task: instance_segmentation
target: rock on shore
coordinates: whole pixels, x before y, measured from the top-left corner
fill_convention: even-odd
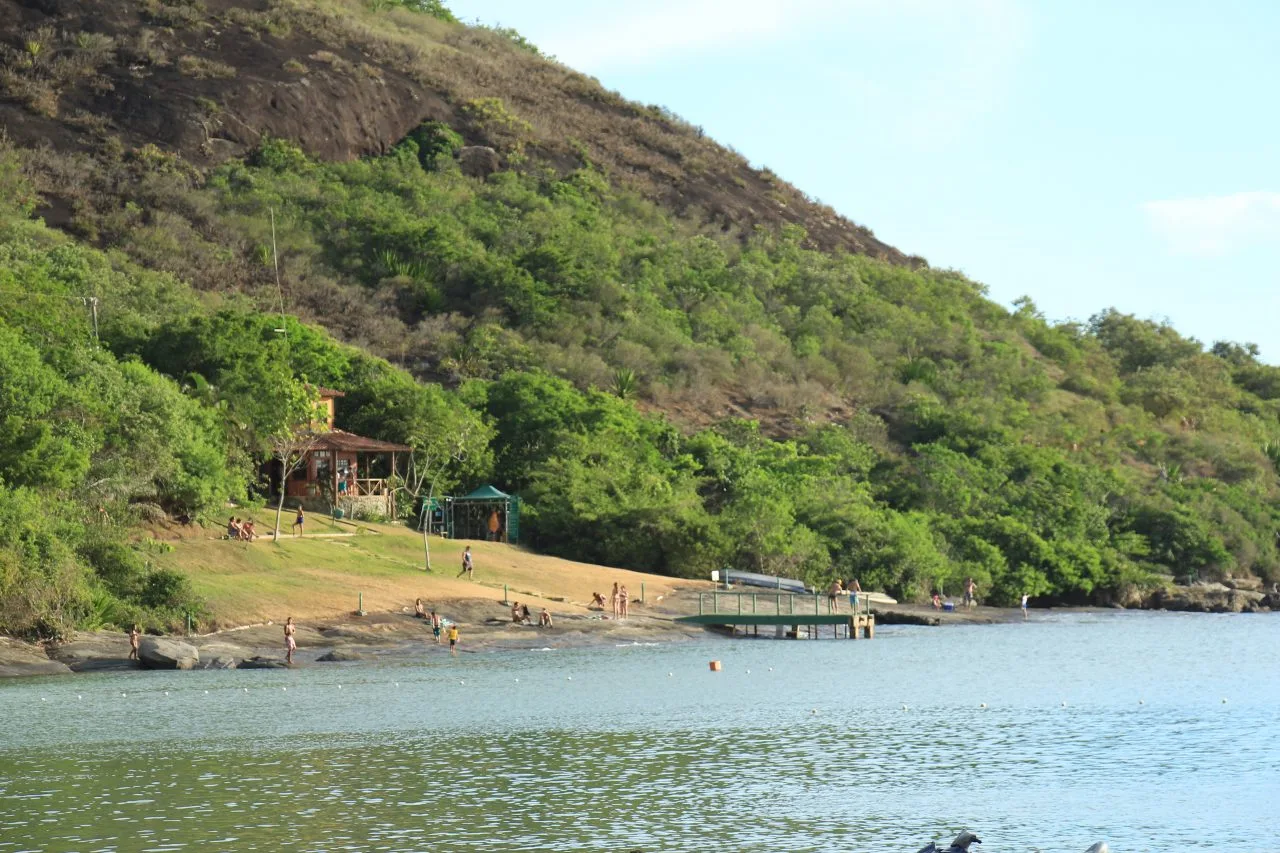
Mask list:
[[[4,637],[0,637],[0,677],[11,677],[64,674],[72,671],[66,664],[50,659],[39,647]]]
[[[180,641],[156,637],[144,637],[140,644],[139,654],[143,666],[152,669],[168,669],[189,670],[195,668],[200,662],[199,650],[194,646]]]

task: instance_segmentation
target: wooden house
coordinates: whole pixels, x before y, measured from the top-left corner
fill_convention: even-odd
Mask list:
[[[336,399],[344,396],[342,391],[318,389],[322,410],[327,421],[325,430],[319,432],[314,447],[284,485],[287,505],[301,505],[312,512],[328,512],[336,508],[349,517],[364,514],[391,517],[395,515],[395,496],[388,482],[411,449],[407,446],[358,435],[334,428]],[[271,473],[271,492],[278,494],[281,465],[273,461]]]

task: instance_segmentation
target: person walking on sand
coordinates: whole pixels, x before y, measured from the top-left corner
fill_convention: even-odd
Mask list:
[[[292,665],[293,661],[293,655],[297,648],[295,639],[296,629],[292,616],[288,617],[284,626],[284,633],[286,648],[286,660],[287,664]]]
[[[1022,617],[1025,622],[1028,618],[1028,604],[1029,596],[1025,592],[1021,597],[1021,607]]]
[[[626,586],[622,585],[619,590],[619,619],[627,619],[629,615],[629,594]]]
[[[440,616],[432,608],[430,615],[433,636],[436,644],[440,644],[441,640],[442,626],[442,621]]]
[[[616,581],[613,586],[610,598],[610,603],[612,618],[616,620],[619,618],[620,610],[619,585]]]
[[[459,638],[459,631],[456,623],[450,625],[448,632],[448,641],[451,655],[456,655]]]
[[[297,508],[296,516],[292,526],[292,531],[295,537],[302,535],[304,526],[305,519],[304,510],[301,504]]]
[[[473,571],[474,567],[473,563],[473,559],[470,546],[465,547],[462,557],[462,566],[458,576],[467,575],[469,580],[474,580]]]
[[[128,659],[136,661],[140,660],[139,654],[141,633],[140,626],[135,623],[132,627],[129,633],[130,650]]]

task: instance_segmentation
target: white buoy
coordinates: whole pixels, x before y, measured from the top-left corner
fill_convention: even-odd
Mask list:
[[[988,707],[986,702],[980,703],[980,707],[981,709],[985,709]]]
[[[243,692],[249,692],[247,687],[245,688],[243,688]]]
[[[396,682],[394,683],[394,687],[398,688],[400,683]],[[518,679],[517,680],[518,682]]]
[[[287,687],[282,687],[282,692],[287,692]]]
[[[901,707],[901,708],[903,711],[907,711],[908,710],[908,706],[905,704],[904,703]]]
[[[1143,699],[1139,699],[1138,705],[1144,705],[1145,703]]]
[[[1064,700],[1061,704],[1061,707],[1065,708],[1066,706],[1067,708],[1067,704]]]
[[[338,686],[337,684],[337,689],[342,689],[342,685],[340,683]]]
[[[77,693],[77,698],[78,700],[82,700],[82,695],[78,694]]]
[[[41,697],[41,700],[42,702],[47,701],[46,697]]]
[[[120,694],[122,698],[126,698],[128,694],[123,692]]]
[[[745,671],[747,675],[748,675],[752,672],[748,669]]]
[[[516,683],[519,683],[519,678],[516,678],[514,679]]]
[[[669,672],[668,675],[668,677],[673,677],[673,672]]]
[[[1224,698],[1221,700],[1222,704],[1227,704],[1228,702],[1229,701],[1225,698]]]
[[[461,680],[458,683],[461,685],[465,685],[465,681]]]
[[[567,679],[567,680],[571,681],[573,680],[572,676],[568,676]]]
[[[818,710],[815,708],[816,709],[812,709],[811,714],[815,715],[818,714]]]
[[[768,670],[770,672],[774,671],[773,668],[774,667],[769,667]]]
[[[169,692],[167,691],[165,691],[164,694],[165,696],[169,696]]]
[[[208,695],[210,691],[206,690],[204,691],[204,695]]]

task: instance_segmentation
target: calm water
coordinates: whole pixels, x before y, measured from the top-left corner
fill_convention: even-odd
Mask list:
[[[1261,851],[1277,847],[1276,810],[1280,803],[1280,617],[1140,614],[1067,615],[1025,625],[882,629],[874,642],[717,641],[604,649],[431,656],[418,665],[312,666],[295,671],[136,673],[0,682],[0,851],[375,850],[915,851],[927,840],[970,826],[984,837],[986,851],[1078,851],[1105,837],[1116,851]],[[724,673],[707,672],[710,658],[724,660]]]

